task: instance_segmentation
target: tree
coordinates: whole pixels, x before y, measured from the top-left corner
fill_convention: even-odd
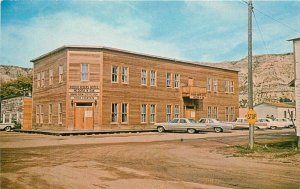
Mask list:
[[[1,82],[0,91],[0,99],[23,95],[28,96],[30,93],[31,95],[32,87],[32,76],[18,76],[17,79],[5,82]]]

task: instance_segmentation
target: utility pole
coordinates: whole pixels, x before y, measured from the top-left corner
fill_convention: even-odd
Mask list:
[[[253,110],[253,89],[252,70],[252,11],[253,9],[252,0],[249,0],[248,5],[248,103],[249,111],[252,110]],[[254,143],[254,124],[250,123],[249,124],[249,145],[250,149],[253,149]]]

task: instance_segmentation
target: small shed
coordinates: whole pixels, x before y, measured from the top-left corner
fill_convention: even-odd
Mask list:
[[[254,106],[254,110],[256,111],[258,119],[259,118],[265,118],[265,117],[273,115],[275,119],[276,118],[290,118],[294,119],[295,117],[295,106],[283,103],[261,103],[259,104]]]

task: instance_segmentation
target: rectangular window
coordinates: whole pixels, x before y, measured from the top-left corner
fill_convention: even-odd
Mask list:
[[[118,81],[118,66],[112,66],[112,76],[111,80],[112,78],[112,83],[117,83]]]
[[[229,121],[234,121],[234,107],[230,107],[230,116]]]
[[[81,64],[81,81],[88,81],[89,79],[89,64]]]
[[[150,72],[150,86],[156,86],[156,71],[152,70]]]
[[[175,88],[179,88],[180,86],[180,74],[174,74],[174,86]]]
[[[211,106],[208,106],[207,112],[207,116],[208,118],[212,118],[212,111]]]
[[[155,120],[156,116],[156,105],[155,104],[151,104],[150,107],[150,123],[155,123],[156,119]]]
[[[61,66],[63,65],[59,66],[59,83],[62,83],[63,81],[63,66]]]
[[[39,108],[40,108],[39,113],[40,111],[40,122],[42,125],[43,121],[43,115],[44,117],[43,110],[43,105],[40,105]]]
[[[170,88],[171,87],[172,87],[171,81],[172,75],[171,73],[166,73],[166,87]]]
[[[122,103],[122,123],[127,123],[128,121],[128,104],[126,103]]]
[[[39,124],[39,119],[40,121],[39,117],[40,115],[39,110],[40,112],[39,105],[36,105],[36,123]]]
[[[142,104],[141,107],[141,123],[146,123],[146,117],[147,109],[147,105],[146,104]]]
[[[229,107],[225,107],[225,121],[229,121]]]
[[[230,81],[230,93],[234,93],[234,82],[232,81]]]
[[[178,105],[174,105],[174,118],[179,118],[180,116],[180,106]]]
[[[45,85],[45,73],[43,70],[41,73],[41,87],[44,87]]]
[[[112,123],[116,123],[117,121],[117,113],[118,109],[117,111],[118,107],[118,104],[116,103],[112,103],[111,114],[111,121]]]
[[[62,111],[63,113],[62,108],[62,103],[59,103],[58,106],[58,124],[62,124]]]
[[[213,90],[215,94],[217,91],[217,80],[215,78],[213,81]]]
[[[172,118],[172,114],[171,109],[172,108],[171,105],[167,105],[166,108],[166,118],[167,122],[170,122]]]
[[[39,73],[37,73],[37,87],[38,89],[41,85],[41,74]]]
[[[143,69],[141,71],[141,85],[146,85],[147,81],[147,71]]]
[[[211,91],[211,78],[208,78],[207,81],[207,91]]]
[[[122,67],[122,83],[126,83],[127,85],[128,81],[128,77],[129,75],[128,71],[128,67]]]
[[[218,110],[217,106],[214,106],[213,109],[213,118],[218,119]]]
[[[49,104],[49,112],[48,119],[48,123],[52,123],[52,104]]]
[[[225,93],[228,93],[229,91],[229,81],[227,80],[225,80]]]
[[[49,85],[52,85],[53,83],[53,71],[51,68],[49,71]]]

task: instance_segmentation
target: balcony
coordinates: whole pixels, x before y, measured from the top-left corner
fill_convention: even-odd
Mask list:
[[[182,87],[182,97],[187,97],[191,99],[203,99],[206,95],[206,88],[204,87],[186,86],[188,87]]]

